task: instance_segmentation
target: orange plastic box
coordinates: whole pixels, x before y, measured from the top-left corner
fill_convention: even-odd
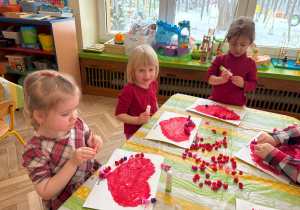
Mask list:
[[[0,13],[3,17],[4,16],[4,12],[17,12],[21,11],[21,7],[18,3],[17,5],[12,5],[0,6]]]

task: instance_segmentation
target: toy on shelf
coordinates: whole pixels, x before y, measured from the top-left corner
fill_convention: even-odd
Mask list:
[[[192,59],[196,59],[199,60],[201,55],[201,53],[200,49],[201,43],[197,42],[194,47],[193,47],[191,52],[192,54],[191,53]]]
[[[216,40],[214,41],[218,43],[217,51],[216,49],[216,54],[217,56],[221,54],[222,54],[222,47],[223,45],[222,44],[224,40],[225,39],[220,39],[222,38],[218,39],[214,39]]]
[[[257,69],[262,70],[268,70],[270,65],[270,60],[271,60],[269,56],[267,55],[265,55],[259,54],[259,50],[256,45],[256,44],[253,43],[251,46],[251,52],[252,50],[251,54],[246,55],[256,61],[255,62],[257,67]]]
[[[124,43],[124,38],[123,33],[120,32],[116,34],[114,39],[114,43],[116,44],[123,45]]]
[[[49,4],[44,4],[40,9],[39,13],[42,14],[49,15],[57,17],[71,17],[73,16],[73,12],[71,8],[70,7],[66,7],[62,5],[58,5],[56,4],[53,6]]]
[[[211,59],[213,55],[214,40],[214,36],[215,30],[209,28],[208,33],[208,35],[204,35],[201,49],[201,54],[199,62],[202,63],[207,63],[209,58],[210,59]]]
[[[155,37],[155,51],[159,53],[159,54],[163,54],[167,56],[177,56],[178,58],[185,54],[189,54],[190,53],[189,46],[193,46],[195,44],[196,40],[192,37],[190,37],[190,21],[185,21],[185,20],[178,23],[179,27],[175,26],[177,25],[172,26],[162,21],[157,21],[157,31]],[[177,44],[171,44],[171,40],[174,35],[178,36]],[[182,29],[187,29],[189,34],[187,35],[182,34]]]
[[[278,45],[275,52],[274,57],[272,60],[272,62],[275,68],[282,68],[294,70],[300,70],[300,54],[299,56],[300,50],[300,35],[294,35],[289,38],[288,42],[284,36],[283,40]],[[288,51],[288,48],[295,48],[292,50]],[[294,55],[295,49],[297,49],[296,53]]]

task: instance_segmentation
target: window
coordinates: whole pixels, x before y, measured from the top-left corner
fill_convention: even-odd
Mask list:
[[[99,40],[103,42],[113,38],[115,33],[120,32],[129,32],[132,22],[141,20],[155,23],[157,19],[165,21],[172,25],[177,25],[179,21],[186,20],[190,20],[190,36],[201,42],[204,35],[208,33],[209,28],[215,29],[215,38],[221,39],[225,37],[225,34],[231,22],[236,17],[243,16],[252,17],[256,25],[256,38],[255,42],[258,46],[261,53],[273,56],[278,45],[285,39],[289,48],[300,48],[300,40],[294,39],[294,45],[290,39],[300,34],[300,0],[292,0],[288,1],[282,0],[225,0],[221,1],[213,0],[98,0],[99,8],[100,35]]]

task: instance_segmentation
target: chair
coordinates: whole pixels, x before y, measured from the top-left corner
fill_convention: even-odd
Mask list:
[[[11,100],[12,101],[8,101],[0,103],[0,140],[1,140],[11,134],[14,134],[18,139],[21,143],[23,145],[25,144],[23,140],[19,134],[15,131],[14,130],[14,111],[16,106],[16,102]],[[11,127],[4,121],[4,117],[8,115],[9,113],[10,115]]]
[[[6,67],[6,66],[0,63],[0,73],[1,77],[5,78],[4,77],[4,74],[7,72]]]

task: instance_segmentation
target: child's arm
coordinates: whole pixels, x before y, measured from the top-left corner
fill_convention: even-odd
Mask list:
[[[263,161],[266,162],[283,173],[294,181],[300,183],[300,160],[296,160],[292,157],[287,155],[275,148],[271,145],[267,143],[262,143],[264,144],[258,144],[254,146],[255,151],[253,152],[258,155],[265,160]]]
[[[246,76],[246,79],[244,81],[244,86],[243,91],[246,92],[250,92],[255,90],[257,86],[257,79],[258,81],[257,72],[257,68],[254,60],[252,60],[251,67],[250,67],[251,69]]]
[[[67,162],[66,163],[56,175],[36,185],[35,184],[35,189],[39,195],[40,196],[44,199],[46,200],[50,200],[61,192],[66,186],[76,171],[78,166],[82,164],[85,160],[93,159],[96,153],[95,152],[92,148],[86,147],[82,147],[77,149],[71,159]]]
[[[270,133],[270,135],[274,137],[280,146],[281,145],[296,144],[300,144],[300,126],[296,126],[298,127],[291,127],[287,128],[280,132],[276,133]]]
[[[130,124],[141,125],[148,122],[150,118],[150,113],[144,112],[140,114],[139,117],[134,116],[130,116],[130,115],[124,113],[122,114],[117,115],[116,118],[121,121],[125,123]]]

